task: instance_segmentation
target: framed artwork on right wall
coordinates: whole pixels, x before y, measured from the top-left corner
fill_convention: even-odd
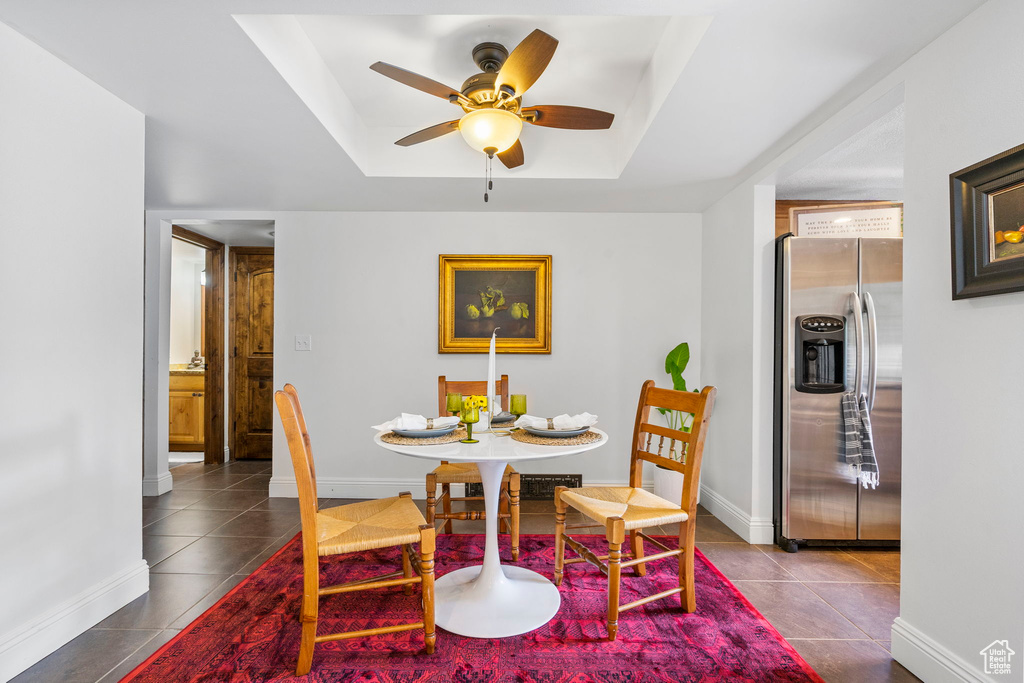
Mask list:
[[[1020,145],[950,175],[951,219],[952,295],[955,300],[1024,290],[1024,145]]]

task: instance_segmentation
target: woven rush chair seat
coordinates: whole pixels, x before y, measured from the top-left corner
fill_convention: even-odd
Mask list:
[[[420,526],[427,524],[425,519],[411,498],[393,497],[355,503],[318,510],[316,516],[318,555],[323,556],[341,554],[416,543],[420,542]]]
[[[690,515],[679,506],[641,488],[621,487],[584,487],[562,491],[561,499],[583,514],[604,525],[609,518],[618,517],[624,519],[624,530],[630,530],[686,521]]]
[[[433,471],[438,484],[465,483],[478,483],[482,481],[477,465],[473,463],[455,463],[447,462],[436,467]],[[506,467],[502,480],[502,485],[508,485],[513,469],[510,465]]]

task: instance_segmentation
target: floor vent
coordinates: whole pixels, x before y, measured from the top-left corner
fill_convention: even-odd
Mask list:
[[[565,486],[571,488],[577,488],[582,486],[582,474],[521,474],[521,483],[520,496],[522,500],[553,500],[555,486]],[[478,483],[466,484],[466,496],[483,496],[482,484]]]

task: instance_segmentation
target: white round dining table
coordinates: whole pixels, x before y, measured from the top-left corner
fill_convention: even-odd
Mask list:
[[[480,443],[468,444],[459,442],[429,445],[401,445],[383,442],[379,432],[373,439],[379,446],[400,454],[424,459],[476,463],[480,471],[484,491],[486,540],[483,563],[446,573],[435,581],[435,620],[437,625],[452,633],[474,638],[495,638],[519,635],[543,626],[554,617],[560,607],[560,593],[552,582],[540,574],[520,566],[501,564],[498,547],[498,507],[502,476],[508,463],[552,458],[589,451],[605,444],[609,437],[602,430],[590,429],[601,436],[600,440],[584,444],[535,445],[516,441],[509,436],[486,432],[475,434]]]

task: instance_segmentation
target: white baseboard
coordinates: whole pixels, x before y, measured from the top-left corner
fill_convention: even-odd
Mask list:
[[[90,587],[41,616],[15,628],[0,637],[0,681],[7,681],[31,666],[136,598],[147,592],[149,588],[149,567],[145,560],[141,560],[125,570],[101,582]]]
[[[700,487],[701,503],[705,509],[725,524],[750,544],[772,544],[774,539],[774,527],[771,518],[755,518],[745,512],[717,492],[702,483]]]
[[[981,666],[968,662],[898,616],[894,621],[891,631],[891,651],[894,659],[909,670],[916,676],[929,683],[960,683],[966,681],[972,683],[984,683],[994,678],[985,675]],[[980,654],[977,662],[982,662]]]
[[[415,499],[425,498],[425,479],[360,479],[317,477],[316,487],[319,498],[382,498],[395,496],[404,491],[410,491]],[[272,477],[269,486],[269,497],[297,497],[297,489],[294,477]],[[624,481],[595,481],[589,480],[584,483],[589,486],[626,486]],[[453,488],[453,495],[460,496],[464,493],[458,488]],[[652,484],[647,483],[644,488],[651,491]]]
[[[163,473],[156,477],[144,477],[142,483],[142,496],[159,496],[172,490],[173,486],[173,479],[169,471]]]

